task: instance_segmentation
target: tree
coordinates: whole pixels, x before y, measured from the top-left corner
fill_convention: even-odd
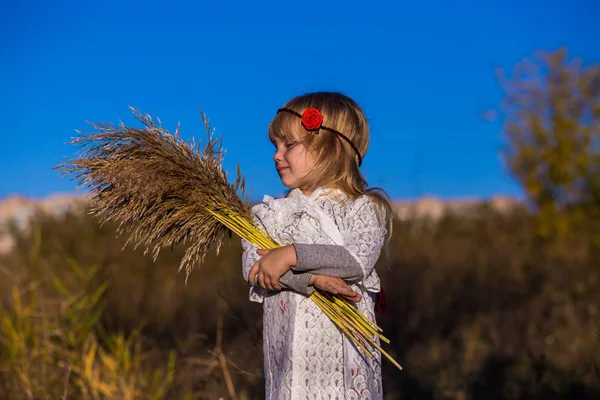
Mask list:
[[[506,144],[503,155],[509,170],[522,186],[530,203],[537,214],[541,235],[562,237],[572,231],[581,229],[592,220],[597,224],[600,216],[600,64],[584,67],[580,59],[569,60],[566,49],[561,49],[548,53],[540,53],[517,64],[509,78],[500,71],[500,83],[505,92],[502,108],[504,126],[503,131]]]

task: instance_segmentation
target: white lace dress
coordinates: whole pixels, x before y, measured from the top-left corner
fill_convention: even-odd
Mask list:
[[[380,354],[373,360],[361,354],[320,309],[307,296],[288,290],[274,292],[264,290],[257,285],[250,288],[250,300],[263,303],[263,343],[266,398],[270,400],[298,399],[383,399],[381,376]],[[375,203],[366,196],[347,202],[341,201],[346,198],[340,191],[318,189],[310,196],[306,196],[298,189],[293,189],[286,198],[275,199],[265,195],[263,202],[253,207],[254,219],[268,234],[281,244],[307,243],[343,245],[358,261],[363,271],[364,280],[350,286],[362,295],[362,300],[356,306],[368,317],[375,321],[374,308],[375,294],[380,291],[380,281],[374,267],[385,241],[386,230],[377,217]],[[256,253],[257,247],[242,239],[243,251],[243,274],[247,281],[250,268],[259,258]]]

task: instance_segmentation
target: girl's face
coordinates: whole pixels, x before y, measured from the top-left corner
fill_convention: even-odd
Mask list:
[[[273,158],[275,162],[276,169],[284,186],[291,189],[298,188],[306,195],[310,195],[311,191],[308,187],[309,181],[309,175],[315,164],[314,159],[301,140],[295,135],[287,139],[275,139],[274,145],[277,149]]]

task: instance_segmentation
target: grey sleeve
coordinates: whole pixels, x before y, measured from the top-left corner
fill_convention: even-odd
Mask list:
[[[314,291],[313,287],[308,286],[308,281],[313,274],[325,275],[337,277],[345,280],[350,283],[354,283],[360,281],[363,277],[363,273],[359,263],[343,246],[335,245],[309,244],[294,244],[297,256],[297,265],[280,277],[279,282],[284,288],[293,290],[300,293],[308,295]]]
[[[313,274],[309,273],[297,273],[292,270],[288,270],[284,275],[279,278],[279,284],[285,289],[290,289],[295,291],[306,295],[310,295],[315,290],[313,287],[308,285],[308,281]]]
[[[291,268],[295,272],[311,272],[315,274],[326,275],[338,277],[353,283],[357,282],[363,279],[363,271],[358,262],[349,252],[344,246],[336,245],[312,244],[299,244],[295,243],[294,246],[296,250],[297,260],[296,266]]]

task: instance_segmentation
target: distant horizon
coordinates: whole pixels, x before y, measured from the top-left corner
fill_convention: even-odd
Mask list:
[[[488,201],[497,198],[505,198],[522,201],[526,200],[525,196],[506,195],[506,194],[499,193],[487,196],[465,195],[463,196],[459,195],[452,197],[443,197],[433,194],[424,194],[418,197],[410,198],[389,198],[393,202],[410,202],[424,199],[433,198],[443,201]],[[40,201],[54,197],[86,197],[89,193],[92,197],[94,193],[88,192],[80,192],[74,191],[72,192],[66,191],[60,192],[52,192],[39,196],[27,196],[20,193],[10,193],[0,196],[0,203],[10,198],[22,198],[36,201]],[[258,202],[262,200],[263,195],[257,197],[251,196],[250,199],[254,202]],[[265,195],[278,196],[273,194],[265,193]]]

